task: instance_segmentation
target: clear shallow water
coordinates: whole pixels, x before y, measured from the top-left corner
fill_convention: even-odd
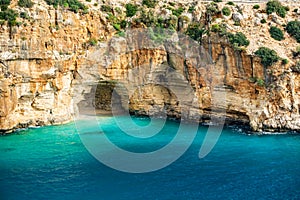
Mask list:
[[[238,133],[232,129],[225,128],[217,144],[211,153],[203,159],[197,158],[207,127],[200,127],[194,143],[182,157],[167,167],[158,171],[144,174],[132,174],[120,172],[105,166],[92,157],[83,145],[73,123],[67,125],[46,127],[21,131],[14,135],[0,137],[0,199],[134,199],[280,199],[300,199],[300,135],[283,135],[251,136]],[[114,143],[125,149],[137,152],[144,152],[153,151],[162,147],[172,140],[179,124],[169,121],[159,135],[149,139],[134,139],[121,133],[111,117],[100,118],[103,129]],[[89,129],[85,134],[89,137],[96,137],[101,139],[102,135],[94,131],[96,127],[89,127],[89,121],[82,121]],[[147,125],[147,120],[135,118],[136,124]]]

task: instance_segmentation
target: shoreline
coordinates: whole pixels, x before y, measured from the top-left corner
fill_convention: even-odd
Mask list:
[[[208,121],[204,122],[200,122],[200,121],[197,122],[199,126],[207,127],[212,126],[223,126],[223,128],[227,128],[232,129],[236,132],[240,134],[251,135],[256,135],[260,136],[265,135],[296,135],[300,134],[300,130],[272,130],[266,129],[262,131],[258,132],[252,131],[250,125],[244,122],[234,120],[226,118],[224,124],[214,124]],[[61,126],[66,125],[71,123],[75,123],[75,121],[78,121],[87,119],[92,116],[99,117],[112,117],[114,116],[111,111],[100,110],[84,109],[86,110],[81,110],[79,117],[73,116],[73,119],[63,122],[55,124],[49,124],[42,126],[30,126],[22,128],[18,128],[0,132],[0,137],[3,136],[7,136],[17,134],[20,132],[30,129],[36,129],[49,126]],[[173,117],[167,117],[166,120],[169,120],[177,123],[181,123],[181,119],[177,119]],[[142,118],[150,118],[149,116],[145,115],[130,115],[131,117]],[[192,121],[186,121],[183,123],[195,123],[195,121],[190,120]],[[159,117],[153,117],[156,119],[162,119]],[[121,114],[118,116],[126,116]]]

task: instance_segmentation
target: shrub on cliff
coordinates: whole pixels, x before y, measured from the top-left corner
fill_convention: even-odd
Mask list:
[[[58,5],[63,6],[68,6],[68,8],[69,10],[75,12],[76,14],[79,10],[83,10],[85,12],[87,11],[87,7],[82,3],[77,0],[45,0],[48,5],[53,5],[54,8],[57,8]]]
[[[1,11],[3,11],[7,10],[7,9],[11,2],[11,0],[0,0],[0,5]]]
[[[230,1],[225,4],[228,5],[234,6],[235,5],[234,2]]]
[[[92,46],[96,46],[98,42],[97,39],[94,38],[90,38],[88,42],[88,44]]]
[[[207,15],[212,16],[214,16],[218,14],[219,12],[220,14],[219,8],[217,4],[212,2],[213,3],[209,4],[206,8],[206,11]]]
[[[186,34],[192,38],[193,39],[200,43],[201,43],[203,35],[208,31],[204,28],[204,26],[198,23],[193,23],[189,25],[187,29]]]
[[[127,17],[131,17],[135,15],[138,9],[138,7],[137,6],[130,3],[129,3],[125,5],[126,9],[126,15]]]
[[[268,67],[272,65],[278,61],[279,60],[279,56],[277,55],[276,51],[270,49],[266,47],[260,47],[255,53],[255,55],[261,58],[261,63],[264,67]]]
[[[243,46],[247,46],[251,43],[250,42],[245,35],[241,32],[237,32],[236,34],[228,33],[228,37],[229,41],[232,45],[235,45],[239,47]]]
[[[21,18],[26,19],[30,19],[29,15],[27,15],[29,14],[25,12],[21,12],[20,15]]]
[[[272,26],[269,30],[269,32],[272,38],[279,41],[284,40],[284,36],[282,31],[280,31],[282,30],[274,26]]]
[[[259,9],[260,7],[260,6],[256,4],[256,5],[253,6],[253,9]]]
[[[155,0],[143,0],[142,3],[142,4],[147,6],[149,8],[155,8],[155,7],[157,3],[157,1]]]
[[[4,20],[8,22],[8,25],[12,26],[16,25],[16,19],[18,15],[19,14],[15,11],[11,9],[8,9],[2,12],[0,12],[0,19]]]
[[[211,30],[213,32],[217,33],[221,36],[223,36],[227,34],[227,31],[226,24],[222,23],[223,24],[216,24],[212,25]]]
[[[177,17],[178,17],[184,12],[184,8],[180,7],[178,9],[174,9],[172,10],[172,14],[176,16]]]
[[[190,6],[188,10],[189,13],[193,13],[195,10],[195,6]]]
[[[298,20],[289,22],[288,23],[286,27],[286,31],[290,34],[289,35],[293,37],[298,41],[296,42],[300,43],[300,21],[296,21]]]
[[[101,7],[101,11],[106,12],[112,12],[113,9],[108,5],[102,5]]]
[[[230,16],[231,12],[231,11],[228,7],[224,7],[222,10],[222,14],[226,16]]]
[[[30,0],[19,0],[18,2],[18,6],[23,7],[29,8],[33,7],[34,3]]]
[[[288,9],[288,7],[281,6],[283,5],[277,0],[272,0],[267,3],[267,5],[266,10],[267,14],[272,14],[270,13],[276,12],[277,15],[283,18],[284,18]]]

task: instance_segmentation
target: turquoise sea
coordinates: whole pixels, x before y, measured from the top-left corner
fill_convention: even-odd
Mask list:
[[[253,135],[245,134],[240,128],[234,127],[224,128],[220,138],[214,148],[206,157],[199,159],[198,155],[207,127],[199,126],[197,135],[193,143],[181,157],[170,165],[157,171],[146,173],[128,173],[117,171],[106,166],[93,157],[84,146],[76,129],[75,122],[60,126],[53,126],[23,130],[7,136],[0,137],[0,199],[31,199],[92,199],[131,199],[204,199],[300,199],[300,135],[295,134],[281,135]],[[113,117],[100,117],[99,122],[106,136],[114,143],[124,149],[135,152],[148,152],[157,150],[168,144],[175,135],[180,123],[168,120],[159,134],[147,139],[137,139],[122,133],[116,124]],[[85,137],[90,137],[101,141],[104,137],[103,133],[94,131],[98,129],[88,120],[76,122],[81,123],[87,127]],[[135,123],[145,127],[149,121],[144,118],[134,118]],[[124,122],[129,119],[123,118]]]

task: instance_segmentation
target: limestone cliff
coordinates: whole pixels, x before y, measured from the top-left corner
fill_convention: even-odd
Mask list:
[[[260,3],[261,10],[252,10],[253,4],[238,3],[230,8],[232,13],[229,17],[221,14],[208,23],[206,10],[209,3],[177,2],[177,4],[161,2],[154,8],[144,8],[147,15],[159,16],[173,24],[176,31],[167,42],[152,44],[145,35],[135,35],[134,30],[143,30],[147,25],[145,21],[139,21],[143,16],[143,12],[139,11],[132,17],[126,17],[126,4],[118,1],[110,3],[82,2],[89,7],[88,12],[73,13],[65,7],[54,8],[43,1],[34,1],[33,8],[20,8],[14,0],[10,6],[19,12],[26,12],[30,18],[17,18],[22,23],[14,26],[3,23],[0,28],[0,132],[7,132],[25,127],[64,123],[72,120],[72,114],[90,106],[100,109],[110,110],[110,96],[117,81],[132,80],[133,70],[137,78],[146,72],[135,70],[146,65],[146,70],[160,71],[159,66],[168,66],[182,73],[198,99],[188,103],[194,108],[191,114],[199,116],[201,122],[208,122],[212,115],[219,116],[218,110],[225,109],[228,120],[249,124],[254,131],[271,131],[300,130],[300,73],[292,68],[300,59],[292,53],[297,47],[297,41],[285,32],[283,41],[277,41],[270,37],[268,30],[271,25],[281,26],[292,20],[299,19],[299,11],[293,11],[297,5],[289,4],[290,10],[285,18],[281,18],[274,14],[268,15],[264,13],[265,3]],[[144,80],[145,85],[139,85],[129,100],[129,108],[132,113],[147,115],[166,110],[168,116],[179,118],[181,114],[177,96],[164,87],[152,83],[149,77]],[[237,48],[229,42],[228,38],[212,30],[201,38],[202,47],[192,41],[181,40],[183,45],[179,45],[176,36],[185,33],[189,23],[203,23],[206,29],[210,30],[214,24],[226,23],[228,33],[243,32],[251,42],[248,47]],[[262,45],[276,50],[280,57],[289,59],[289,63],[284,65],[278,62],[267,68],[261,64],[260,59],[253,54]],[[212,90],[218,90],[226,94],[226,99],[212,109]],[[118,26],[119,21],[126,21],[125,29]],[[184,85],[178,89],[182,95],[186,95]],[[220,10],[228,5],[224,2],[218,4]],[[184,48],[193,46],[197,50],[189,51]],[[107,5],[111,9],[108,13],[103,5]],[[137,6],[145,7],[137,0]],[[259,22],[263,19],[267,20],[266,24]],[[121,99],[120,106],[126,106]],[[184,8],[182,13],[179,8]]]

